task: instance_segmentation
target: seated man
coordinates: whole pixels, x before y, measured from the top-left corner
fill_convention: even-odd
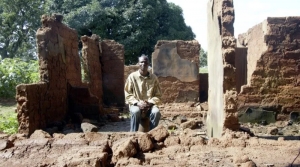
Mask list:
[[[139,70],[134,72],[129,75],[126,81],[125,86],[125,98],[126,104],[129,104],[129,108],[131,115],[131,127],[130,131],[135,132],[133,131],[138,131],[139,127],[139,122],[140,124],[142,114],[146,114],[146,115],[150,116],[150,130],[154,128],[158,125],[161,115],[157,106],[158,103],[160,102],[161,92],[158,80],[155,75],[148,72],[149,58],[145,55],[141,55],[139,58]]]

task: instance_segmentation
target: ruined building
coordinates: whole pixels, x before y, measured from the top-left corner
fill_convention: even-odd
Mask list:
[[[248,52],[242,52],[244,53],[237,56],[246,57],[245,63],[241,65],[246,67],[246,74],[243,80],[245,81],[238,96],[238,104],[239,108],[247,106],[259,106],[266,110],[274,111],[278,115],[276,119],[285,119],[291,111],[300,111],[300,48],[299,44],[300,38],[300,17],[284,17],[270,18],[270,17],[261,23],[253,27],[247,32],[243,34],[240,34],[238,40],[240,45],[246,48]]]
[[[201,92],[208,92],[207,134],[211,137],[220,137],[224,129],[228,128],[234,130],[239,130],[239,121],[238,112],[248,107],[259,107],[275,113],[277,119],[286,119],[289,113],[300,110],[300,95],[299,91],[300,75],[300,51],[299,47],[300,33],[300,17],[269,18],[251,29],[246,33],[239,35],[238,43],[234,36],[234,15],[233,0],[209,0],[207,8],[208,24],[208,65],[209,77],[199,74],[199,56],[200,44],[196,41],[158,41],[152,54],[152,72],[158,76],[162,90],[162,105],[160,106],[163,116],[184,115],[190,117],[204,116],[198,102],[206,100]],[[108,108],[115,107],[120,109],[124,107],[124,81],[130,73],[138,69],[138,65],[124,67],[124,47],[113,40],[102,40],[96,35],[80,37],[83,45],[81,65],[78,49],[78,36],[75,30],[69,28],[60,22],[62,20],[55,17],[42,16],[42,26],[37,32],[38,54],[39,58],[41,82],[33,84],[19,85],[17,89],[19,132],[29,135],[36,129],[42,129],[52,125],[59,126],[63,121],[76,120],[80,122],[80,115],[86,118],[96,118]],[[81,66],[83,66],[84,76],[84,81],[82,81]]]
[[[29,135],[37,129],[42,129],[54,125],[58,126],[62,124],[62,120],[75,120],[70,117],[80,113],[83,117],[97,119],[101,110],[105,107],[112,105],[122,107],[124,104],[123,82],[124,78],[124,47],[112,40],[105,40],[101,41],[99,37],[95,35],[91,37],[83,36],[81,40],[83,44],[82,55],[86,82],[82,82],[80,58],[78,51],[78,36],[76,31],[64,25],[57,16],[43,16],[41,20],[42,26],[37,32],[37,37],[38,53],[40,69],[40,82],[33,84],[22,84],[17,86],[16,98],[18,103],[17,109],[19,125],[19,132]]]

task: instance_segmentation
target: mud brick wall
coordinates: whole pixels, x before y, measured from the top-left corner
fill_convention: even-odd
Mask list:
[[[196,41],[158,41],[155,47],[155,50],[152,54],[152,58],[153,72],[158,78],[160,83],[162,94],[162,102],[164,106],[163,109],[165,113],[170,112],[174,113],[178,112],[180,114],[192,112],[196,110],[193,104],[199,101],[199,56],[200,44]]]
[[[128,77],[131,73],[136,71],[139,70],[139,66],[137,65],[131,65],[127,66],[124,66],[124,83],[125,83]]]
[[[100,37],[96,35],[91,36],[93,37],[84,36],[80,37],[83,45],[82,52],[83,63],[85,75],[87,77],[88,81],[87,80],[90,93],[95,96],[99,99],[99,104],[102,104],[103,102],[102,98],[103,94],[102,87],[102,73],[100,59],[100,40],[99,42]]]
[[[102,70],[103,92],[103,101],[104,105],[109,106],[125,107],[124,86],[124,46],[118,43],[113,40],[104,40],[101,42],[102,54],[101,59],[100,59],[102,63]]]
[[[17,108],[19,125],[19,132],[29,135],[36,129],[42,129],[49,125],[54,124],[61,121],[65,118],[67,110],[67,79],[71,83],[76,83],[80,81],[78,76],[82,75],[80,73],[76,74],[67,74],[68,72],[76,62],[72,57],[78,56],[77,52],[75,53],[67,51],[69,48],[73,48],[74,41],[77,41],[77,35],[76,31],[67,27],[61,23],[58,17],[42,16],[42,27],[38,29],[36,34],[37,40],[37,46],[40,69],[40,77],[41,83],[25,85],[18,85],[16,95],[18,104]],[[70,68],[68,68],[67,63],[70,63]]]
[[[233,0],[209,0],[207,8],[208,24],[208,60],[209,82],[209,96],[208,100],[209,110],[207,117],[207,131],[209,136],[214,137],[220,137],[224,129],[227,128],[237,130],[239,126],[237,115],[237,98],[235,74],[235,52],[236,40],[234,37],[234,30],[233,26],[234,20],[234,15]]]
[[[239,41],[244,41],[248,48],[248,60],[252,57],[255,59],[251,62],[247,63],[255,67],[252,72],[248,70],[249,77],[249,81],[247,85],[243,86],[238,98],[239,100],[239,108],[245,106],[260,106],[266,109],[274,111],[283,116],[294,110],[300,111],[300,48],[299,44],[300,40],[300,17],[285,17],[271,18],[269,17],[260,24],[249,30],[247,33],[240,37]],[[256,47],[260,45],[264,47],[260,49]],[[256,32],[261,32],[259,38]],[[248,69],[252,68],[248,66]]]
[[[257,25],[256,25],[247,32],[243,34],[239,34],[238,39],[239,43],[243,45],[244,46],[250,46],[252,47],[247,47],[248,51],[247,52],[247,84],[249,84],[253,73],[256,68],[257,62],[258,60],[261,56],[267,49],[267,46],[265,42],[264,41],[264,32],[266,27],[266,23],[261,23]]]
[[[51,107],[51,101],[47,102],[48,98],[47,95],[47,90],[48,84],[46,83],[40,83],[36,84],[22,84],[17,86],[16,89],[17,110],[18,116],[17,114],[18,123],[19,121],[19,126],[18,130],[20,134],[21,133],[29,135],[35,131],[37,129],[42,127],[46,127],[47,121],[47,109]]]

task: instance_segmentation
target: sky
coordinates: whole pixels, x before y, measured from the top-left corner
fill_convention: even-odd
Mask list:
[[[234,28],[235,30],[235,38],[239,34],[247,32],[251,28],[267,19],[267,17],[272,17],[295,16],[300,16],[300,0],[234,0],[235,18]],[[196,40],[200,43],[202,48],[205,50],[207,49],[207,14],[207,4],[208,0],[167,0],[168,2],[172,2],[179,6],[183,9],[183,14],[186,24],[191,27],[196,36]]]

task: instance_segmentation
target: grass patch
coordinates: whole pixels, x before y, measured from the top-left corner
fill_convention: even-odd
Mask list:
[[[201,72],[199,73],[208,73],[208,69],[207,66],[205,67],[201,67],[199,71]]]
[[[7,112],[3,113],[0,113],[0,131],[1,131],[8,134],[13,134],[17,133],[18,128],[17,113]]]
[[[17,113],[15,113],[16,103],[14,99],[5,99],[1,98],[0,101],[0,132],[3,132],[8,134],[12,134],[17,133],[18,128]]]

